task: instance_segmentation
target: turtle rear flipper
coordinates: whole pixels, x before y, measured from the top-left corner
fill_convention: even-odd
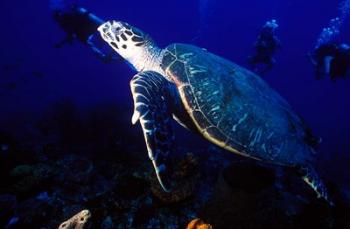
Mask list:
[[[335,206],[333,202],[330,198],[326,187],[318,175],[313,167],[309,165],[301,165],[297,167],[298,172],[302,178],[317,194],[317,198],[322,198],[328,202],[331,206]]]
[[[130,83],[134,101],[134,113],[132,119],[133,124],[140,120],[144,135],[149,157],[152,162],[159,182],[163,189],[168,192],[171,191],[171,186],[172,164],[168,155],[171,154],[173,141],[174,137],[171,124],[172,113],[169,104],[170,97],[169,90],[170,84],[163,76],[155,72],[148,71],[146,72],[141,72],[134,76]]]

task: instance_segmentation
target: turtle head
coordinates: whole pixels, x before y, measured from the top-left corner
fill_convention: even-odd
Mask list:
[[[152,43],[151,39],[147,34],[136,28],[131,26],[127,23],[118,21],[107,21],[98,28],[98,30],[105,41],[120,55],[125,59],[129,61],[129,60],[142,53],[145,48]]]

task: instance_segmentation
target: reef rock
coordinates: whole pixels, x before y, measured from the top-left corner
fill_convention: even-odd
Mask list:
[[[10,171],[10,176],[13,183],[10,189],[16,194],[22,197],[33,195],[38,192],[41,191],[42,187],[46,186],[50,182],[50,178],[54,177],[55,172],[55,168],[47,164],[40,163],[33,165],[20,165],[16,167]]]

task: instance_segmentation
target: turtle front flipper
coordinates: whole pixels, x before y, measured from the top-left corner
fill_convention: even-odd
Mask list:
[[[144,135],[149,157],[153,164],[159,182],[163,189],[168,192],[171,191],[171,186],[172,163],[170,163],[168,155],[171,154],[173,140],[174,138],[171,123],[172,113],[169,104],[171,104],[169,91],[170,83],[161,75],[155,72],[148,71],[146,72],[141,72],[134,76],[130,83],[134,101],[134,113],[132,119],[133,124],[140,120]]]
[[[309,165],[299,165],[301,166],[297,166],[297,168],[298,172],[304,181],[317,193],[317,197],[325,199],[331,206],[334,206],[334,204],[330,198],[326,187],[319,176],[318,175],[313,167]]]

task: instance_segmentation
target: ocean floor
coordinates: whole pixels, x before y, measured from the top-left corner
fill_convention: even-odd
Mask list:
[[[65,102],[54,105],[33,127],[38,134],[36,138],[30,137],[26,141],[9,132],[0,133],[1,152],[0,157],[1,183],[0,192],[0,228],[55,228],[83,210],[89,211],[80,223],[85,228],[185,228],[193,220],[199,218],[214,228],[350,228],[350,208],[345,194],[334,184],[328,181],[328,187],[337,206],[331,207],[321,200],[293,172],[233,156],[213,146],[207,145],[196,148],[178,147],[176,170],[177,185],[173,193],[165,193],[159,185],[151,164],[147,157],[142,135],[138,127],[130,128],[128,114],[120,115],[120,109],[112,105],[98,106],[81,116],[72,103]],[[77,228],[74,224],[60,228]],[[193,225],[187,228],[201,228]]]

